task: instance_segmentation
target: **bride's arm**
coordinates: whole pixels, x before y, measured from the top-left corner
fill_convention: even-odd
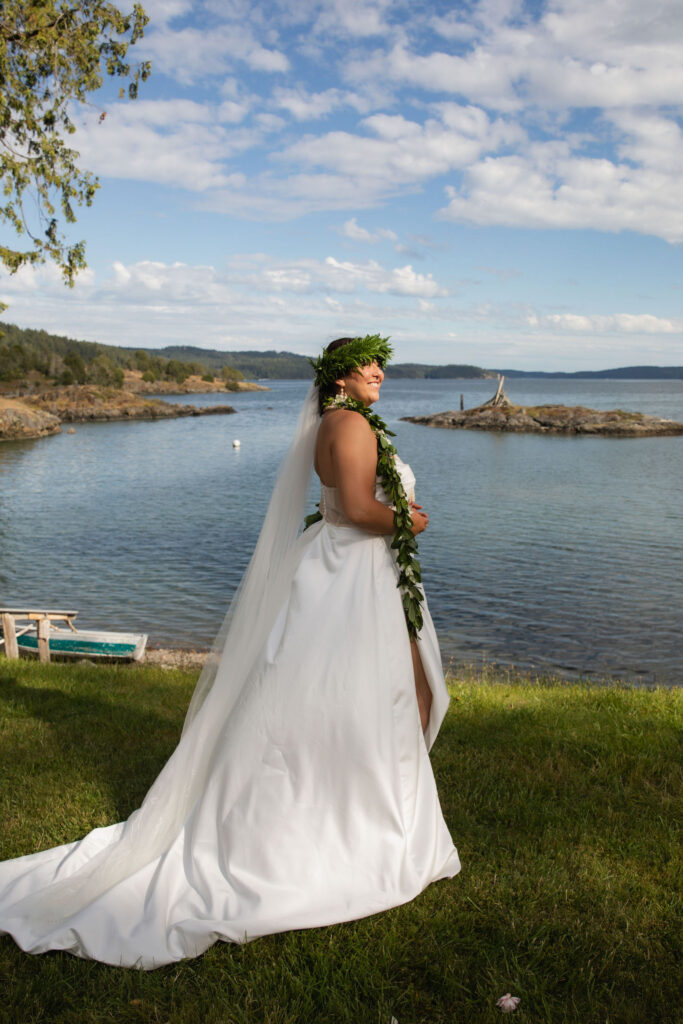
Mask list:
[[[365,419],[352,411],[340,410],[335,412],[329,427],[330,452],[336,485],[342,510],[350,521],[361,528],[373,533],[390,535],[394,532],[393,511],[374,497],[377,461],[377,443],[374,433]],[[422,532],[427,526],[428,516],[413,507],[412,513],[414,534]]]

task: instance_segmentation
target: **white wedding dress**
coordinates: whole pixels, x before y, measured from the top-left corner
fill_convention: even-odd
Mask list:
[[[140,810],[127,822],[97,829],[80,841],[0,864],[0,931],[10,934],[27,953],[62,950],[107,963],[149,969],[201,953],[218,940],[240,942],[285,930],[315,927],[360,918],[409,901],[434,880],[454,876],[461,866],[441,812],[428,753],[449,703],[434,629],[425,603],[420,652],[434,698],[426,736],[422,736],[408,639],[389,539],[365,533],[344,520],[334,488],[322,487],[323,520],[297,538],[273,624],[251,668],[248,681],[217,725],[212,691]],[[175,783],[177,798],[159,790],[180,817],[150,838],[144,830],[167,807],[155,793],[194,734],[208,715],[214,727],[213,740],[202,737],[195,754],[190,751]],[[399,466],[407,492],[415,482],[407,466]],[[116,858],[126,836],[135,856]],[[188,778],[200,791],[184,794]],[[228,644],[222,660],[232,657]]]

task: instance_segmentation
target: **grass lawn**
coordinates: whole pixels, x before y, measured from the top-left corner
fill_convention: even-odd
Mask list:
[[[453,679],[451,709],[431,755],[444,811],[464,867],[456,879],[437,883],[409,905],[358,922],[268,937],[243,946],[217,944],[202,957],[150,972],[113,968],[58,953],[32,957],[22,953],[9,938],[0,938],[0,1021],[21,1024],[162,1024],[391,1024],[471,1024],[501,1019],[495,1000],[508,991],[522,998],[510,1021],[556,1024],[674,1024],[680,1020],[679,884],[675,824],[680,787],[681,691],[594,687],[511,678],[482,678]],[[123,819],[136,807],[176,743],[196,674],[148,667],[37,664],[0,659],[0,857],[7,858],[78,838],[91,828]]]

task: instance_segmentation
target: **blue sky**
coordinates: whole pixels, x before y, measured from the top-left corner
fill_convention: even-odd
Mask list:
[[[131,54],[153,60],[153,73],[134,104],[106,91],[75,113],[81,163],[98,174],[102,183],[93,208],[80,213],[76,237],[86,237],[89,267],[70,292],[51,266],[0,278],[0,298],[10,304],[7,320],[109,344],[160,346],[177,343],[224,349],[286,349],[310,354],[339,334],[391,334],[399,361],[464,362],[483,366],[568,370],[638,364],[683,364],[683,133],[683,6],[675,0],[483,0],[471,3],[401,2],[394,0],[289,0],[282,2],[147,0],[150,26]]]

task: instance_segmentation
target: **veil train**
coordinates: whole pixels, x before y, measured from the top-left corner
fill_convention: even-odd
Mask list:
[[[74,914],[124,878],[132,874],[161,855],[181,829],[193,805],[204,788],[215,744],[250,678],[250,672],[271,631],[296,564],[295,551],[303,520],[319,419],[317,387],[311,386],[303,403],[291,445],[281,465],[255,551],[225,617],[191,699],[179,743],[139,807],[123,824],[93,831],[76,845],[62,866],[61,875],[50,885],[12,905],[12,915],[41,927]],[[68,871],[74,862],[80,864],[74,871]]]

